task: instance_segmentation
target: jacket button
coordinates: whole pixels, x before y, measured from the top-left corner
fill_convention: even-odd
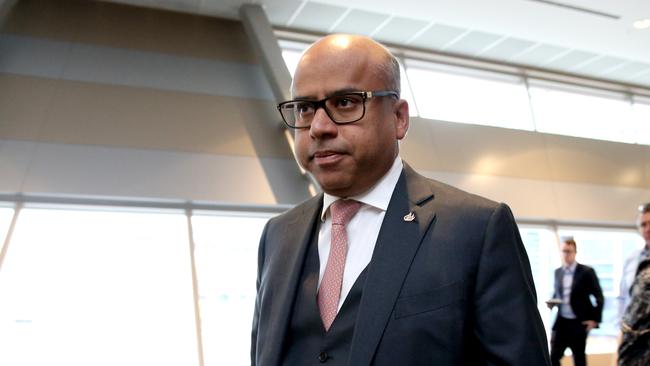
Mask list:
[[[318,358],[319,362],[324,363],[327,361],[328,357],[327,353],[325,352],[321,352],[318,356]]]

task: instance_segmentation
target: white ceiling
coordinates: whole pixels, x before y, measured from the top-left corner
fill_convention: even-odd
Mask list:
[[[238,8],[245,3],[255,3],[263,5],[272,24],[280,27],[320,32],[350,32],[364,34],[391,43],[531,66],[650,87],[650,29],[636,30],[631,24],[636,20],[650,17],[650,1],[646,0],[372,0],[128,0],[108,0],[110,1],[229,18],[238,18]]]

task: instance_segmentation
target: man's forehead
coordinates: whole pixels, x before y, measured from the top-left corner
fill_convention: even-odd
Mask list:
[[[339,69],[344,68],[348,69],[355,68],[366,69],[374,64],[381,64],[385,58],[382,51],[368,46],[361,42],[353,42],[345,46],[336,43],[328,42],[322,42],[315,44],[308,48],[302,56],[297,66],[296,75],[303,73],[315,73],[330,70],[333,68]]]
[[[382,68],[378,67],[382,61],[376,54],[364,52],[359,48],[352,46],[348,48],[340,47],[330,47],[326,44],[311,47],[304,54],[298,64],[295,72],[291,91],[293,98],[306,97],[318,99],[347,91],[365,91],[380,88],[385,84],[382,76],[378,71]]]
[[[377,61],[371,59],[363,54],[355,54],[348,52],[331,52],[329,53],[319,53],[305,54],[299,62],[295,71],[295,76],[308,75],[324,73],[331,74],[335,72],[337,73],[354,70],[357,71],[366,70],[372,67],[372,63]]]
[[[303,68],[296,71],[291,90],[293,98],[302,97],[320,98],[352,91],[365,91],[369,88],[375,88],[376,78],[362,68],[357,68],[351,67],[347,68],[343,66],[331,69],[315,67],[311,68],[307,65]]]
[[[327,55],[344,56],[348,55],[363,54],[370,55],[379,52],[384,52],[384,47],[366,37],[360,37],[341,35],[334,35],[336,36],[326,37],[316,42],[306,49],[305,54],[315,54],[320,56]]]

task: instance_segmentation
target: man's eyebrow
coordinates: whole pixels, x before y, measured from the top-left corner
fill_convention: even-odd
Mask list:
[[[313,96],[295,96],[291,99],[294,100],[312,101],[318,100],[317,99],[317,98]]]
[[[330,92],[326,93],[326,97],[330,97],[333,96],[338,95],[355,92],[360,92],[359,88],[351,87],[347,87],[345,88],[337,89],[337,90]],[[313,96],[296,96],[292,99],[297,100],[306,100],[311,101],[318,100],[317,97]]]
[[[328,94],[328,96],[344,94],[354,92],[360,92],[359,88],[347,87],[345,88],[339,89]]]

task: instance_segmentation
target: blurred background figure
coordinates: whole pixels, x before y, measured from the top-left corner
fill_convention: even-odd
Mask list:
[[[623,277],[621,283],[621,302],[625,310],[623,314],[621,325],[622,333],[622,339],[619,349],[619,366],[641,366],[650,365],[650,202],[640,206],[636,221],[638,230],[645,242],[645,246],[627,259],[625,263]]]
[[[604,300],[598,278],[593,268],[576,262],[577,245],[572,237],[564,238],[560,247],[562,262],[562,266],[555,270],[555,282],[553,299],[547,301],[548,307],[559,306],[559,310],[553,328],[551,339],[551,361],[553,366],[559,366],[562,358],[567,347],[571,349],[575,366],[586,366],[585,346],[588,333],[601,322]],[[591,300],[592,295],[595,299],[595,305]]]

